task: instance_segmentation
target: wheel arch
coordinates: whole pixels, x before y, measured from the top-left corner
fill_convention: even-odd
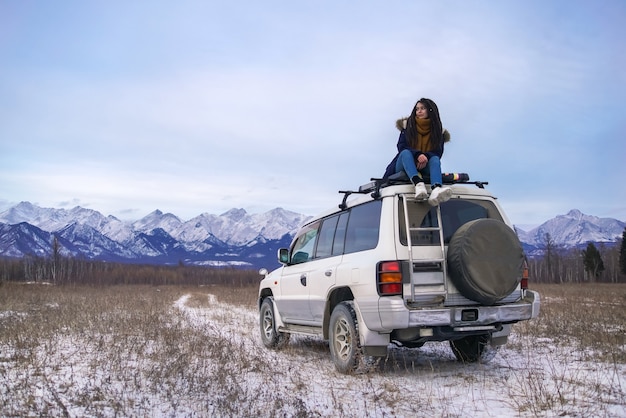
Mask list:
[[[258,309],[260,309],[264,299],[268,297],[272,297],[273,299],[273,292],[268,288],[264,288],[260,291],[257,306]]]
[[[330,317],[332,313],[335,306],[342,302],[347,301],[354,301],[354,296],[351,289],[348,287],[339,287],[332,290],[328,296],[324,313],[323,326],[323,338],[328,340],[329,336],[329,329]]]

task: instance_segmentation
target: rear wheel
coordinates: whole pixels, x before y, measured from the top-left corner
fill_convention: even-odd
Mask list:
[[[357,370],[362,354],[359,338],[356,316],[352,302],[342,302],[335,307],[330,318],[329,341],[331,356],[338,372],[345,374],[353,373]]]
[[[260,313],[260,325],[261,339],[265,347],[272,348],[283,348],[289,341],[290,334],[277,331],[272,301],[270,298],[265,298],[261,304]]]
[[[456,340],[450,342],[450,347],[458,360],[464,362],[488,362],[493,359],[497,351],[496,347],[491,346],[491,335],[475,335],[473,336],[469,336]]]

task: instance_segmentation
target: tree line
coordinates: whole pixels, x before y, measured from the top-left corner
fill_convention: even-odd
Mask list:
[[[261,277],[257,271],[231,268],[204,267],[198,266],[187,266],[181,263],[175,266],[160,265],[132,264],[97,261],[74,257],[64,257],[57,254],[50,257],[41,257],[29,255],[21,258],[0,258],[0,285],[3,281],[46,282],[63,285],[74,285],[78,284],[102,286],[111,285],[152,285],[156,286],[167,285],[225,285],[244,286],[258,283]]]
[[[543,256],[528,259],[530,282],[547,283],[569,283],[592,282],[626,283],[626,227],[621,238],[616,245],[611,245],[588,243],[585,249],[564,249],[557,245],[549,233],[545,233],[543,245]]]
[[[30,255],[19,258],[0,258],[0,281],[30,281],[63,284],[114,285],[120,284],[187,285],[231,284],[242,286],[258,283],[260,276],[257,271],[232,268],[226,268],[187,266],[180,262],[177,266],[155,265],[142,265],[88,260],[83,258],[62,256],[59,245],[55,238],[52,247],[52,256],[42,257]],[[569,283],[592,282],[626,283],[626,228],[621,239],[616,245],[599,244],[599,248],[590,242],[584,250],[560,248],[548,233],[544,237],[543,256],[528,259],[530,282],[545,283]]]

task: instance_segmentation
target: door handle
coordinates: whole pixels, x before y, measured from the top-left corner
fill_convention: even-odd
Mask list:
[[[302,274],[300,277],[300,281],[303,286],[306,286],[306,274]]]

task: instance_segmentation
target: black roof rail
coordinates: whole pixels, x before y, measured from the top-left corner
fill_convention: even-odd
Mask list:
[[[404,172],[399,172],[387,178],[371,178],[369,183],[367,183],[359,187],[359,192],[363,193],[372,192],[372,197],[377,198],[380,196],[380,189],[391,185],[410,184],[410,180]],[[442,173],[442,180],[443,184],[474,184],[479,188],[484,189],[484,185],[488,185],[488,181],[470,181],[468,173]],[[425,182],[429,181],[428,176],[424,177]]]
[[[369,183],[360,186],[358,191],[338,191],[344,195],[342,202],[339,206],[340,210],[345,210],[347,207],[347,198],[352,194],[364,194],[371,193],[371,196],[375,199],[380,199],[380,189],[388,186],[406,184],[410,184],[411,182],[405,172],[399,172],[387,178],[371,178]],[[488,183],[487,181],[470,181],[468,173],[442,173],[442,180],[443,184],[472,184],[474,185],[483,190]],[[428,176],[424,176],[424,181],[429,182]]]
[[[338,192],[344,194],[342,201],[338,206],[341,210],[343,210],[347,209],[347,198],[352,194],[365,194],[369,192],[367,191],[360,191],[362,190],[356,191],[341,191],[341,190]]]

